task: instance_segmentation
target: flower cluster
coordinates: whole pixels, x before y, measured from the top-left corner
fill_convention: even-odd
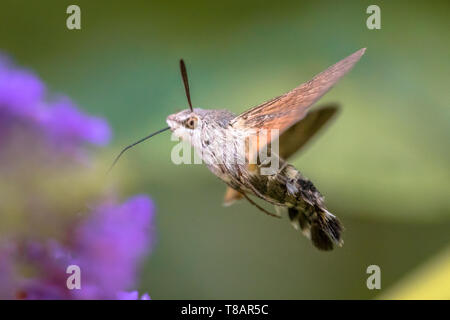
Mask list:
[[[110,188],[105,187],[104,171],[100,172],[93,148],[106,145],[110,137],[110,129],[105,120],[87,115],[76,108],[68,98],[59,96],[50,98],[45,86],[37,76],[28,71],[17,68],[6,57],[0,56],[0,299],[139,299],[138,291],[130,291],[135,285],[140,262],[151,249],[154,234],[153,225],[154,206],[148,197],[140,194],[120,204]],[[80,288],[69,288],[67,268],[74,265],[80,268]],[[145,293],[140,299],[150,299]]]

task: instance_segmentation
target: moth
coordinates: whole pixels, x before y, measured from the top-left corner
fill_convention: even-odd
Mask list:
[[[189,108],[168,116],[166,120],[168,127],[158,131],[126,147],[115,159],[113,166],[124,152],[135,145],[157,134],[170,129],[175,136],[191,144],[211,172],[227,184],[224,200],[224,204],[228,206],[240,199],[245,199],[265,213],[279,218],[283,208],[287,208],[288,216],[294,228],[301,231],[319,250],[332,250],[334,245],[343,246],[342,236],[343,226],[337,217],[329,211],[325,205],[324,198],[311,181],[292,165],[286,161],[306,144],[320,129],[336,115],[339,106],[331,104],[308,111],[341,77],[351,70],[365,52],[365,47],[335,64],[305,83],[284,94],[250,109],[238,115],[234,114],[227,110],[216,110],[193,108],[191,100],[188,78],[184,61],[180,59],[180,68]],[[275,213],[270,212],[253,201],[249,196],[255,196],[275,206]],[[268,167],[272,167],[275,161],[277,165],[274,170],[267,172]],[[261,157],[261,152],[269,157]]]

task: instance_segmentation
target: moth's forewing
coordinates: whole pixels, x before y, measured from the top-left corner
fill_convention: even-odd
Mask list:
[[[266,141],[269,143],[280,135],[296,123],[305,117],[308,108],[312,105],[330,89],[334,84],[352,68],[365,52],[365,48],[363,48],[337,63],[316,76],[311,80],[301,85],[287,93],[272,100],[250,109],[236,117],[230,123],[235,129],[250,132],[248,138],[254,141]],[[257,148],[251,148],[248,150],[257,151],[264,147],[265,143],[258,143]],[[254,159],[256,154],[247,154],[247,159]],[[277,130],[278,134],[270,133],[273,129]],[[256,134],[256,139],[252,138]],[[266,130],[270,130],[268,134]]]
[[[279,156],[284,159],[287,159],[306,145],[305,144],[331,119],[335,116],[338,110],[338,106],[334,104],[330,104],[308,112],[306,116],[303,119],[292,126],[279,137]]]

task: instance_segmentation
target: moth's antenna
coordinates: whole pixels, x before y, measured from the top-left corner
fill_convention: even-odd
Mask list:
[[[113,163],[110,168],[109,167],[108,173],[112,170],[115,165],[124,152],[136,145],[152,137],[169,129],[171,128],[169,127],[167,127],[151,134],[124,148],[115,159]]]
[[[180,68],[183,81],[185,89],[186,95],[190,109],[193,113],[193,109],[190,96],[190,92],[188,78],[185,64],[183,60],[184,59],[180,59]]]

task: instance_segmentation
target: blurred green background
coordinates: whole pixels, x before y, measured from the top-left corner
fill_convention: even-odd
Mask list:
[[[245,201],[225,209],[221,204],[225,186],[201,165],[175,165],[169,160],[173,143],[168,132],[127,153],[111,178],[125,197],[137,193],[148,193],[157,205],[157,244],[142,268],[140,290],[149,292],[153,299],[285,299],[402,297],[388,294],[406,277],[446,250],[450,242],[450,126],[449,92],[448,85],[450,43],[448,39],[450,2],[446,1],[291,1],[284,2],[238,1],[169,1],[162,3],[147,1],[1,1],[0,8],[0,49],[11,55],[18,64],[34,70],[49,86],[52,91],[67,94],[83,109],[107,119],[114,130],[114,139],[110,147],[102,152],[106,168],[122,146],[165,126],[165,116],[187,107],[177,61],[182,56],[188,64],[193,104],[203,108],[227,108],[237,113],[289,90],[362,47],[367,47],[367,52],[356,66],[321,102],[339,101],[343,107],[338,119],[292,162],[325,194],[329,209],[339,216],[346,227],[344,247],[329,253],[318,252],[302,235],[291,228],[288,219],[277,220],[263,214]],[[372,264],[380,265],[383,289],[370,291],[366,286],[366,267]],[[66,29],[66,7],[77,3],[81,8],[82,30]],[[371,3],[381,6],[381,30],[368,30],[366,9]],[[438,282],[438,286],[449,285],[449,254],[439,271],[447,282]],[[429,298],[438,288],[430,286],[422,295]],[[414,276],[407,281],[422,281]]]

